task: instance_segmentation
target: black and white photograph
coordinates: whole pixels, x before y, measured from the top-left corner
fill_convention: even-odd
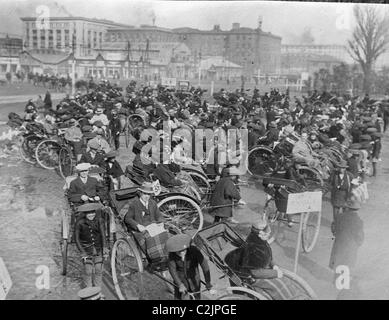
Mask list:
[[[0,300],[153,300],[145,315],[185,317],[237,315],[244,311],[238,300],[389,300],[389,148],[389,7],[386,3],[262,1],[81,0],[0,0]],[[190,310],[182,300],[202,300]]]

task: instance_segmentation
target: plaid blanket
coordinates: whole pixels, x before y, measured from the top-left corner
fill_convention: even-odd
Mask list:
[[[151,262],[158,262],[167,261],[168,257],[168,253],[165,247],[166,243],[168,239],[171,235],[166,231],[156,236],[151,237],[148,232],[141,233],[139,232],[134,233],[137,241],[140,246]]]

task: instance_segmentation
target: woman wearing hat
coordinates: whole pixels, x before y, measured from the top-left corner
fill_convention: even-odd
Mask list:
[[[186,292],[198,292],[194,295],[197,300],[201,299],[201,295],[199,292],[201,288],[201,281],[199,269],[199,266],[201,266],[206,284],[206,288],[209,290],[212,288],[210,270],[206,259],[197,247],[191,245],[191,236],[184,234],[181,234],[170,237],[166,243],[166,248],[169,253],[169,264],[168,262],[169,271],[173,279],[175,285],[174,296],[176,300],[181,300]]]
[[[68,194],[69,201],[77,205],[80,205],[89,201],[98,201],[105,197],[104,192],[104,187],[96,178],[88,176],[91,165],[88,163],[80,163],[75,168],[78,173],[78,177],[70,183]]]
[[[78,125],[78,122],[74,119],[73,118],[69,120],[70,127],[66,129],[64,137],[73,147],[74,152],[75,156],[76,154],[77,162],[81,160],[82,154],[83,141],[82,140],[83,135],[81,130]]]
[[[76,220],[75,229],[75,239],[76,245],[81,254],[84,267],[83,279],[85,287],[100,286],[102,285],[102,266],[104,258],[108,258],[109,250],[106,241],[104,223],[100,213],[102,206],[96,203],[88,203],[78,207],[78,212],[83,214]]]
[[[101,151],[105,153],[107,153],[111,151],[111,148],[109,144],[104,137],[105,135],[105,133],[103,129],[101,128],[99,128],[93,132],[97,133],[96,134],[96,136],[90,140],[88,141],[88,145],[87,145],[90,149],[90,144],[94,143],[95,141],[99,146],[99,151]]]
[[[331,188],[331,203],[333,207],[333,222],[331,227],[333,232],[336,224],[337,217],[341,214],[345,207],[351,193],[351,189],[352,187],[351,182],[353,178],[352,174],[346,170],[348,168],[347,161],[341,160],[337,165],[335,171],[330,180]]]

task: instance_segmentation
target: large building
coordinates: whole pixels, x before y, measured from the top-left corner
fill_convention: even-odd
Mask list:
[[[87,56],[92,54],[94,50],[101,49],[104,38],[107,30],[111,28],[121,28],[129,26],[110,21],[97,19],[91,19],[80,17],[50,17],[47,25],[38,25],[36,17],[21,17],[23,24],[23,34],[24,46],[26,50],[38,53],[50,53],[63,52],[70,53],[74,50],[76,56]]]
[[[22,49],[22,38],[9,37],[8,34],[5,38],[0,38],[0,79],[5,78],[6,73],[11,72],[9,73],[15,74],[20,68],[20,64],[19,55]]]

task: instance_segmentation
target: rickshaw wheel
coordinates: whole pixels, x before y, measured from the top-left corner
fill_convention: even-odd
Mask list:
[[[121,238],[116,241],[113,246],[111,258],[111,263],[112,277],[116,293],[120,300],[137,300],[142,299],[144,294],[143,273],[144,270],[142,260],[138,249],[133,241],[128,238],[127,239]]]
[[[203,225],[203,215],[200,207],[195,201],[188,197],[180,195],[175,195],[173,196],[169,196],[165,198],[158,202],[158,206],[162,215],[164,216],[166,221],[174,225],[183,232],[193,229],[197,232],[202,229]]]
[[[317,241],[319,233],[321,221],[321,212],[319,211],[320,212],[315,212],[303,213],[301,218],[303,219],[302,234],[302,245],[303,251],[307,253],[311,252]]]
[[[68,243],[67,239],[63,239],[62,242],[61,246],[62,260],[62,274],[64,277],[67,273],[67,261],[68,247]]]
[[[72,175],[73,167],[74,163],[72,158],[71,151],[67,148],[61,148],[60,152],[59,153],[59,170],[61,175],[64,179],[69,176]]]
[[[249,151],[248,158],[248,172],[252,175],[256,175],[261,176],[272,173],[275,169],[277,164],[274,153],[268,150],[261,147],[257,147]]]
[[[25,137],[24,137],[22,142],[20,145],[19,149],[19,153],[22,158],[22,159],[31,164],[35,164],[37,162],[35,156],[35,151],[36,147],[42,140],[42,139],[34,135],[30,135]]]
[[[203,202],[207,202],[210,200],[211,194],[211,188],[210,184],[205,176],[193,170],[185,170],[192,178],[193,180],[199,188],[200,190],[200,195],[201,199]]]
[[[321,177],[319,172],[315,170],[308,167],[300,167],[298,170],[299,175],[303,177],[307,184],[308,191],[323,190],[324,184],[322,177]]]
[[[219,300],[255,300],[253,299],[252,299],[248,296],[240,294],[226,294],[228,295],[224,295],[216,299]]]
[[[35,151],[35,156],[38,163],[42,168],[50,170],[53,170],[58,166],[59,162],[59,151],[61,147],[57,141],[53,140],[45,140],[41,142],[40,142],[37,147]]]
[[[295,297],[294,300],[314,300],[318,299],[316,294],[307,282],[302,278],[296,274],[290,271],[283,268],[281,268],[284,277],[292,281],[295,287],[296,286],[302,293],[302,294]]]

